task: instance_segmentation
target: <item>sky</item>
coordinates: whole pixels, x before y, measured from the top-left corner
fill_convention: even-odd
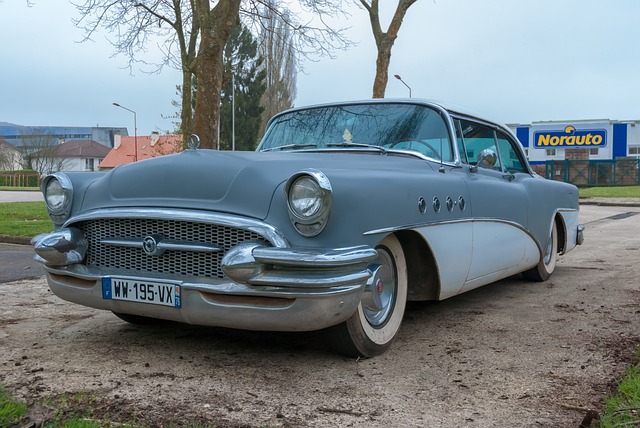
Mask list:
[[[398,73],[410,88],[414,98],[426,98],[459,105],[502,123],[530,123],[535,121],[604,119],[621,120],[639,120],[640,114],[640,0],[418,0],[408,11],[393,49],[386,98],[408,97],[409,89],[392,76]],[[26,0],[0,0],[0,121],[30,126],[123,126],[133,135],[133,114],[111,104],[115,102],[136,112],[138,135],[174,129],[170,116],[177,114],[171,102],[178,99],[174,88],[182,80],[178,70],[166,68],[159,74],[147,74],[137,69],[128,70],[126,57],[114,56],[105,31],[96,35],[93,42],[80,43],[84,34],[71,23],[77,12],[68,1],[32,0],[33,6],[28,8]],[[335,23],[348,28],[346,35],[357,46],[335,53],[335,58],[318,57],[305,61],[298,75],[296,106],[346,100],[371,98],[375,70],[376,50],[367,13],[348,1],[350,16]],[[383,0],[383,28],[387,27],[396,0]],[[148,55],[154,56],[154,46],[150,46]]]

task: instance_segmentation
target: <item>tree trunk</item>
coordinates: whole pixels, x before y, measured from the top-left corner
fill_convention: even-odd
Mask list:
[[[418,0],[399,0],[395,13],[386,32],[383,31],[380,24],[378,0],[371,0],[371,4],[366,0],[359,0],[367,11],[369,15],[372,30],[378,51],[376,63],[376,75],[374,79],[373,92],[372,98],[384,98],[388,79],[388,70],[390,63],[391,51],[396,39],[403,20],[409,7]]]
[[[192,93],[192,72],[183,68],[182,75],[182,97],[181,101],[182,105],[181,112],[181,127],[183,139],[183,144],[185,147],[189,137],[193,132],[193,126]]]
[[[222,86],[223,60],[222,54],[226,43],[234,27],[239,24],[239,12],[240,0],[220,0],[213,9],[209,10],[209,0],[198,0],[197,5],[197,12],[201,30],[201,37],[196,70],[197,86],[196,101],[193,130],[200,138],[202,148],[213,149],[217,147],[217,132],[219,119],[220,99],[220,91]]]
[[[388,70],[390,63],[392,43],[387,40],[383,43],[378,43],[378,52],[376,62],[376,74],[374,79],[373,92],[372,98],[384,98],[388,80]]]

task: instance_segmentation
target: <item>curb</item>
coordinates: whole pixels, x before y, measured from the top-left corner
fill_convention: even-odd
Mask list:
[[[593,201],[580,201],[580,205],[587,205],[606,206],[610,206],[631,207],[640,207],[640,203],[633,202],[627,203],[615,202]]]
[[[0,243],[18,244],[21,245],[32,245],[30,244],[31,238],[29,237],[24,237],[5,235],[0,235]]]
[[[580,205],[612,206],[629,207],[640,207],[640,198],[620,198],[590,197],[583,197],[578,200]]]

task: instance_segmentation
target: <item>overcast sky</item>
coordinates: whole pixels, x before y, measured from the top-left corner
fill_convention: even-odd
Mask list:
[[[434,99],[465,106],[504,123],[527,123],[544,120],[609,119],[619,120],[640,119],[640,0],[420,0],[409,9],[392,53],[390,75],[399,74],[412,89],[413,97]],[[0,0],[0,121],[32,126],[125,126],[133,135],[133,114],[111,105],[115,102],[137,111],[138,135],[173,129],[172,120],[162,118],[176,113],[170,102],[177,99],[174,87],[181,82],[180,72],[167,68],[161,75],[148,75],[137,70],[131,76],[125,57],[112,57],[113,49],[106,41],[106,33],[98,34],[95,42],[79,43],[83,33],[72,25],[71,19],[78,16],[75,8],[65,1],[35,0],[34,7],[27,7],[25,0]],[[306,62],[304,73],[299,73],[296,106],[340,100],[371,98],[376,52],[367,14],[354,6],[346,25],[351,27],[346,35],[359,45],[344,52],[336,52],[336,59],[320,58],[315,62]],[[391,76],[387,88],[386,97],[407,97],[408,89]],[[384,0],[390,9],[396,0]]]

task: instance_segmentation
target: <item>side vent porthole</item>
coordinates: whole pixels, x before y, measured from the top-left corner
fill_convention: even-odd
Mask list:
[[[418,208],[421,214],[425,214],[427,209],[427,204],[424,198],[423,197],[419,197],[418,200]]]
[[[466,209],[466,203],[465,199],[461,196],[458,199],[458,205],[460,210],[463,211]]]
[[[455,203],[454,202],[451,197],[447,197],[446,200],[447,211],[452,212],[454,208]]]

